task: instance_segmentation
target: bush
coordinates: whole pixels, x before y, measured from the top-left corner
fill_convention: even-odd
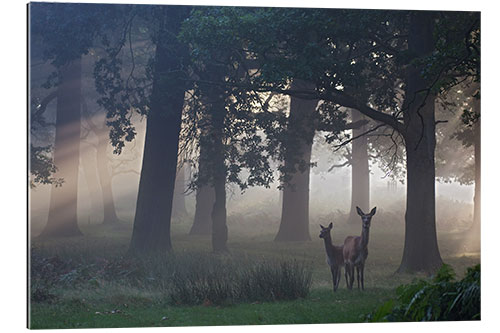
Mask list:
[[[432,280],[419,280],[413,283],[397,287],[397,301],[390,300],[383,305],[373,313],[368,316],[368,321],[448,321],[471,320],[480,320],[480,264],[467,269],[466,275],[461,281],[456,281],[455,274],[451,266],[444,264]]]
[[[305,266],[300,264],[295,261],[285,261],[277,263],[262,262],[243,270],[240,274],[238,284],[239,298],[254,301],[263,301],[290,300],[302,297],[306,297],[309,292],[311,285],[311,272],[305,268]]]
[[[197,304],[222,304],[230,301],[234,298],[236,286],[234,272],[234,266],[230,263],[224,263],[220,260],[214,258],[202,257],[192,258],[181,263],[175,262],[175,268],[170,278],[170,299],[176,304],[186,304],[190,305]]]
[[[176,304],[223,304],[241,301],[266,301],[289,300],[308,296],[311,284],[311,271],[294,261],[245,263],[238,263],[238,265],[231,261],[211,257],[210,259],[204,258],[185,260],[181,265],[177,265],[170,278],[171,283],[169,297]]]

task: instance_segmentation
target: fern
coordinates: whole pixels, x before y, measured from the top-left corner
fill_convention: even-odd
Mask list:
[[[427,280],[421,279],[409,284],[399,286],[396,291],[397,295],[397,301],[391,300],[380,307],[371,314],[367,316],[367,321],[415,321],[480,320],[480,264],[467,269],[466,275],[461,281],[456,281],[456,275],[452,268],[448,265],[444,264],[431,280]]]

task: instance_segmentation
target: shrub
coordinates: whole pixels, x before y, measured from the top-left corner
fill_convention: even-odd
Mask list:
[[[445,264],[441,268],[432,280],[419,280],[413,283],[397,287],[397,301],[390,300],[367,317],[368,321],[448,321],[471,320],[480,320],[480,264],[467,269],[466,275],[461,281],[456,281],[455,273],[451,267]]]
[[[170,298],[176,304],[189,304],[189,305],[206,303],[207,304],[221,304],[232,301],[234,297],[236,284],[234,280],[235,279],[233,267],[230,263],[223,264],[220,260],[204,258],[195,259],[191,258],[183,263],[176,263],[170,279],[171,284],[170,289]]]
[[[182,264],[177,264],[170,278],[170,299],[176,304],[223,304],[241,301],[266,301],[289,300],[307,296],[311,286],[311,271],[295,261],[269,262],[265,261],[245,264],[235,262],[214,257],[184,260]]]
[[[311,271],[304,266],[295,261],[284,261],[279,263],[265,262],[261,262],[243,270],[240,274],[238,283],[239,298],[254,301],[263,301],[290,300],[302,297],[306,297],[309,292],[311,285]]]

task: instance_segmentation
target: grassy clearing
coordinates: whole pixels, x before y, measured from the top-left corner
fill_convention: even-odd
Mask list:
[[[320,219],[311,224],[311,242],[279,243],[273,241],[276,224],[269,223],[267,229],[260,225],[257,233],[252,226],[240,221],[229,224],[230,239],[229,243],[230,253],[221,257],[211,254],[210,237],[195,237],[187,235],[190,219],[175,222],[172,229],[174,253],[168,257],[159,259],[151,258],[140,263],[133,263],[122,257],[127,249],[132,226],[128,223],[115,227],[96,225],[82,225],[83,237],[53,241],[32,240],[34,252],[41,258],[57,258],[71,267],[56,273],[57,282],[49,286],[45,292],[54,296],[31,303],[31,328],[125,327],[158,326],[188,326],[357,322],[365,321],[365,316],[394,296],[396,287],[422,276],[394,274],[401,259],[404,235],[402,227],[382,222],[384,215],[373,221],[370,235],[369,254],[365,270],[365,292],[346,290],[344,278],[340,284],[340,289],[334,294],[331,288],[331,276],[326,262],[323,243],[318,237]],[[170,297],[171,287],[166,278],[174,271],[175,263],[180,267],[187,258],[193,258],[224,261],[231,264],[235,269],[247,267],[250,262],[297,262],[307,267],[311,274],[311,289],[308,296],[294,300],[264,301],[234,300],[219,304],[208,302],[190,306],[174,303]],[[460,245],[464,235],[458,232],[446,233],[441,231],[438,235],[441,253],[445,262],[451,265],[460,278],[468,267],[480,262],[480,254],[464,253]],[[346,235],[359,234],[361,227],[337,224],[332,233],[333,243],[340,244]],[[66,274],[61,282],[61,274]]]
[[[35,303],[32,307],[32,328],[134,327],[145,326],[201,326],[226,325],[293,324],[364,322],[364,314],[368,313],[388,299],[393,294],[384,289],[372,289],[365,292],[341,290],[334,295],[329,289],[319,288],[314,290],[307,298],[293,301],[245,303],[227,306],[208,306],[204,305],[190,306],[173,306],[160,301],[154,297],[149,298],[145,295],[141,296],[128,296],[108,295],[106,299],[107,303],[79,298],[66,298],[60,303],[48,305]]]

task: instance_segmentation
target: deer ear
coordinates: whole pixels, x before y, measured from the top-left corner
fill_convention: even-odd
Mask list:
[[[330,229],[334,228],[333,227],[333,223],[331,222],[328,227]]]
[[[363,211],[357,206],[356,208],[358,215],[362,216],[363,215],[364,215]]]
[[[373,216],[376,212],[376,207],[375,207],[371,210],[370,215]]]
[[[323,230],[324,229],[326,228],[324,226],[320,224],[320,226]]]

